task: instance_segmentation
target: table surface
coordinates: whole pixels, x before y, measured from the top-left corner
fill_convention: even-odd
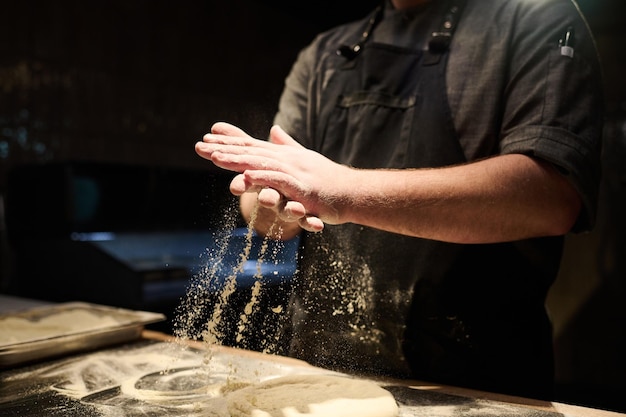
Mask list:
[[[201,416],[212,415],[213,399],[188,400],[184,397],[168,397],[166,402],[155,402],[136,395],[136,390],[128,390],[128,381],[132,382],[131,386],[151,375],[162,375],[164,368],[179,371],[205,369],[205,375],[234,375],[248,381],[293,374],[329,374],[328,370],[314,367],[300,360],[221,346],[210,346],[200,342],[177,342],[170,336],[157,332],[145,330],[140,340],[91,352],[86,352],[0,372],[0,416],[79,416],[83,417],[136,416]],[[544,402],[415,381],[372,380],[393,394],[399,407],[399,417],[475,417],[488,416],[511,417],[616,417],[624,414],[557,403]],[[185,381],[198,381],[199,376],[196,372]]]
[[[431,417],[457,417],[469,416],[476,417],[489,416],[510,417],[514,416],[537,417],[626,417],[626,414],[554,402],[543,401],[457,387],[447,386],[420,381],[416,381],[381,379],[376,381],[381,385],[392,392],[400,406],[400,416]],[[235,352],[236,355],[261,361],[270,361],[304,369],[310,368],[318,369],[307,363],[297,359],[272,355],[268,355],[258,352],[241,350],[223,346],[215,347],[222,352]],[[172,337],[158,332],[144,331],[144,338],[151,340],[171,341]],[[204,344],[197,342],[189,342],[191,346],[202,349]]]
[[[125,398],[120,391],[124,378],[128,379],[134,371],[149,372],[145,363],[149,357],[156,367],[152,371],[162,371],[163,363],[174,360],[189,366],[205,366],[208,353],[214,362],[229,363],[232,371],[233,364],[238,364],[239,371],[252,370],[250,378],[265,374],[275,376],[286,373],[329,373],[297,359],[220,346],[209,346],[201,342],[185,341],[182,363],[180,357],[181,344],[171,336],[144,329],[141,340],[92,352],[87,352],[13,369],[5,369],[0,372],[0,417],[12,415],[29,416],[70,416],[93,417],[119,416],[122,408],[125,416],[153,415],[158,416],[195,415],[179,404],[155,407],[132,398]],[[626,414],[553,402],[548,402],[417,381],[383,379],[374,381],[392,393],[400,407],[400,417],[418,416],[439,417],[487,416],[512,417],[626,417]],[[40,301],[0,295],[0,314],[50,304]],[[133,363],[135,356],[139,362]]]

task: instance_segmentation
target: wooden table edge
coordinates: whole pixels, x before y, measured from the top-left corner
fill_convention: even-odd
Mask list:
[[[391,383],[418,390],[428,390],[475,399],[505,403],[539,410],[559,413],[566,417],[624,417],[626,414],[610,411],[562,403],[537,400],[458,387],[435,384],[422,381],[389,379],[376,379],[381,383]],[[270,361],[296,367],[309,368],[317,368],[304,361],[298,359],[219,345],[208,345],[204,342],[188,340],[181,341],[173,336],[150,330],[144,330],[141,335],[145,339],[167,342],[182,343],[190,347],[205,350],[209,347],[216,352],[222,352],[266,361]]]

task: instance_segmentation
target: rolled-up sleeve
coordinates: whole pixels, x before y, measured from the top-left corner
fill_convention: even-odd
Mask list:
[[[601,172],[600,162],[603,116],[603,101],[601,75],[597,54],[591,35],[582,18],[568,2],[551,2],[555,5],[530,8],[519,16],[520,27],[529,29],[520,31],[512,41],[511,63],[505,97],[500,146],[500,153],[522,153],[548,161],[555,166],[577,190],[583,203],[583,209],[573,231],[577,232],[589,230],[595,222]],[[570,30],[573,37],[573,56],[562,52],[559,42],[565,35]]]

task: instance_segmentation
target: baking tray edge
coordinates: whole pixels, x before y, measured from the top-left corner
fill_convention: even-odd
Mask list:
[[[5,368],[71,353],[95,349],[115,344],[132,341],[140,338],[145,325],[164,320],[165,316],[159,313],[133,310],[81,302],[70,302],[35,308],[17,313],[13,316],[33,315],[58,312],[73,309],[84,309],[106,314],[117,315],[122,315],[132,318],[132,321],[123,322],[115,326],[61,335],[44,339],[39,339],[18,343],[0,346],[0,368]]]

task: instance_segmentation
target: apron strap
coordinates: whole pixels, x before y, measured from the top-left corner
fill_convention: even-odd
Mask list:
[[[383,6],[379,5],[374,11],[371,15],[367,25],[363,32],[359,41],[352,46],[346,45],[342,45],[336,50],[337,55],[345,57],[348,60],[353,60],[360,52],[362,47],[368,40],[372,32],[381,20],[383,16]]]
[[[448,11],[445,15],[438,31],[432,33],[428,45],[428,50],[427,50],[422,64],[426,66],[438,64],[443,53],[448,51],[454,32],[458,25],[462,11],[467,0],[452,0],[452,3]]]

